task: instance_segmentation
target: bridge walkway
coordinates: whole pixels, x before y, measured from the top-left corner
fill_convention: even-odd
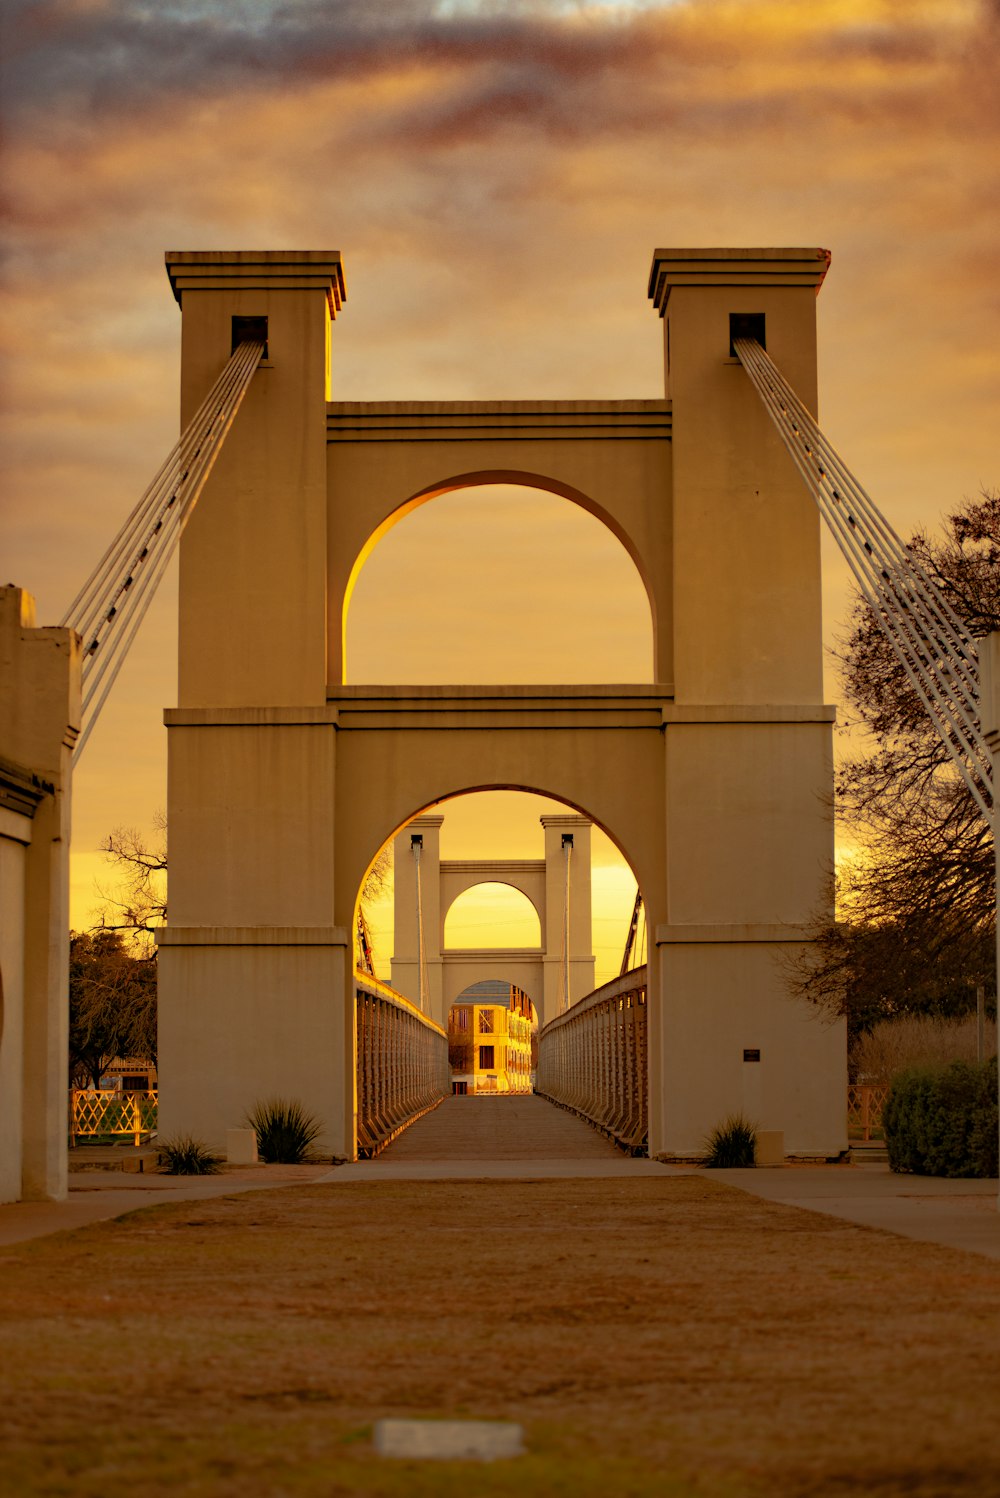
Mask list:
[[[377,1157],[374,1163],[486,1161],[577,1160],[616,1159],[621,1153],[610,1140],[575,1115],[531,1093],[527,1095],[446,1097],[439,1106],[413,1123]]]
[[[414,1122],[374,1159],[339,1166],[328,1179],[403,1180],[636,1177],[687,1173],[681,1169],[645,1159],[629,1157],[601,1133],[575,1115],[536,1095],[447,1097],[440,1105]]]

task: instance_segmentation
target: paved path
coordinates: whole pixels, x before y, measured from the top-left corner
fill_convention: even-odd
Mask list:
[[[534,1095],[485,1097],[447,1097],[438,1107],[418,1120],[373,1161],[337,1168],[337,1179],[416,1179],[473,1178],[488,1175],[503,1178],[545,1177],[550,1178],[677,1174],[679,1169],[624,1155],[610,1141],[578,1117]]]
[[[147,1174],[124,1174],[120,1170],[70,1173],[68,1198],[63,1201],[23,1202],[0,1205],[0,1248],[125,1215],[144,1207],[179,1201],[189,1201],[311,1182],[328,1175],[328,1166],[288,1167],[262,1166],[228,1170],[216,1176],[176,1177]]]
[[[534,1096],[485,1098],[450,1098],[414,1124],[375,1160],[335,1168],[262,1166],[230,1170],[218,1176],[197,1178],[99,1172],[72,1174],[67,1202],[0,1205],[0,1246],[79,1227],[147,1206],[299,1184],[401,1180],[619,1178],[690,1175],[693,1169],[626,1157],[601,1135],[573,1115]],[[789,1166],[774,1169],[714,1171],[711,1178],[765,1199],[829,1215],[922,1241],[963,1249],[1000,1260],[1000,1222],[996,1181],[972,1181],[893,1175],[886,1166]]]
[[[713,1171],[711,1177],[765,1199],[830,1215],[866,1226],[886,1230],[916,1240],[969,1250],[1000,1261],[1000,1216],[997,1180],[944,1179],[892,1173],[887,1165],[864,1166],[790,1166],[774,1169]]]

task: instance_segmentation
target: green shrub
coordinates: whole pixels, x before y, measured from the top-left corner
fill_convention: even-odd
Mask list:
[[[756,1126],[741,1115],[731,1115],[711,1132],[705,1141],[707,1154],[704,1164],[710,1168],[747,1168],[754,1167],[757,1130]]]
[[[222,1162],[220,1157],[211,1152],[204,1143],[189,1136],[176,1136],[158,1143],[157,1148],[158,1167],[162,1173],[174,1175],[204,1175],[218,1173]]]
[[[882,1112],[882,1123],[890,1166],[894,1171],[950,1177],[992,1177],[998,1174],[998,1132],[997,1061],[995,1057],[981,1066],[957,1061],[942,1071],[908,1071],[895,1079]]]
[[[278,1098],[258,1103],[247,1116],[247,1123],[255,1131],[259,1156],[265,1163],[301,1163],[309,1158],[311,1146],[321,1131],[322,1125],[315,1117],[307,1113],[299,1103]]]

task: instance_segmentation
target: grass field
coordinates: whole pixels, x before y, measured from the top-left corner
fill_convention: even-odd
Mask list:
[[[123,1490],[200,1495],[579,1495],[732,1498],[736,1495],[1000,1495],[1000,1272],[992,1262],[761,1201],[707,1179],[315,1184],[143,1210],[113,1222],[0,1251],[0,1493],[102,1495]],[[370,1425],[387,1415],[515,1419],[526,1427],[528,1455],[492,1465],[387,1462],[371,1452]]]

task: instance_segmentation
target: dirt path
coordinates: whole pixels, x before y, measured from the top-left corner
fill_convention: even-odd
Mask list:
[[[0,1492],[97,1498],[126,1487],[154,1495],[399,1495],[563,1495],[567,1498],[697,1498],[1000,1495],[1000,1452],[994,1435],[1000,1371],[1000,1272],[986,1259],[901,1239],[746,1195],[701,1176],[632,1179],[340,1183],[169,1205],[0,1252]],[[528,1456],[483,1468],[381,1461],[370,1448],[370,1423],[390,1415],[514,1419],[526,1427]]]

